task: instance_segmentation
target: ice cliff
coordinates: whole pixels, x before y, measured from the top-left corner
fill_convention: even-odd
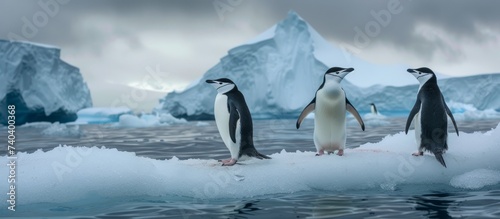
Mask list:
[[[17,125],[28,122],[45,121],[62,123],[74,121],[78,118],[76,112],[80,109],[93,106],[89,90],[80,73],[78,68],[70,65],[60,59],[60,49],[43,45],[21,42],[13,42],[4,40],[0,40],[0,121],[3,125],[7,125],[7,105],[15,105],[16,110],[15,121]]]

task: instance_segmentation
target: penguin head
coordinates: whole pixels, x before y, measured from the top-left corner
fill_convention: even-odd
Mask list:
[[[220,79],[210,80],[206,80],[206,83],[208,83],[212,85],[217,91],[219,93],[226,93],[236,88],[236,86],[232,80],[225,78],[218,78]]]
[[[345,68],[337,67],[333,67],[326,71],[324,78],[325,76],[325,79],[332,79],[337,81],[338,82],[339,82],[348,74],[354,70],[354,68]]]
[[[421,84],[423,84],[435,76],[434,72],[430,69],[426,67],[420,67],[422,68],[414,69],[408,69],[407,71],[413,75],[419,82]]]

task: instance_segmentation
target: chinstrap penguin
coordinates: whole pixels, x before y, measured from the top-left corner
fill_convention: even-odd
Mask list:
[[[223,166],[233,166],[241,156],[246,155],[250,157],[255,157],[259,159],[269,159],[271,158],[258,152],[254,146],[253,139],[253,127],[252,118],[244,97],[242,93],[238,89],[234,82],[226,78],[222,78],[214,80],[206,80],[206,83],[208,83],[215,87],[218,93],[215,100],[214,107],[214,113],[217,127],[223,141],[230,152],[231,158],[221,161]]]
[[[346,97],[345,93],[340,84],[340,83],[345,76],[354,70],[353,68],[347,68],[333,67],[326,71],[323,78],[323,82],[316,92],[314,98],[304,109],[297,120],[296,124],[296,128],[299,129],[301,123],[306,116],[313,111],[315,112],[314,141],[317,151],[317,156],[323,155],[325,151],[329,154],[335,152],[333,151],[338,150],[337,155],[342,156],[344,152],[346,141],[346,110],[353,114],[361,126],[363,132],[365,128],[362,118],[354,107]]]
[[[447,115],[449,116],[454,126],[457,136],[460,134],[453,116],[450,110],[446,104],[443,96],[438,86],[436,76],[432,70],[426,67],[415,69],[408,69],[407,71],[413,75],[420,83],[416,101],[409,115],[406,123],[405,132],[407,134],[410,125],[413,119],[415,130],[415,136],[418,147],[418,152],[412,154],[415,156],[422,156],[424,151],[428,151],[434,154],[437,160],[445,167],[446,166],[443,155],[448,148],[447,139],[448,135],[447,128]]]

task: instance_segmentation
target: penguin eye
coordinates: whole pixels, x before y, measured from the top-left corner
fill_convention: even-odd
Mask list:
[[[339,72],[336,72],[336,74],[339,74]]]
[[[419,74],[422,74],[420,71]]]
[[[223,83],[219,82],[220,85]]]

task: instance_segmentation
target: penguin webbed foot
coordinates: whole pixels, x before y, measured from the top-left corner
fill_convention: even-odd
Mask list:
[[[340,149],[337,154],[339,156],[343,156],[344,152],[344,150],[342,149]]]
[[[423,154],[423,151],[419,151],[411,154],[413,155],[411,156],[423,156],[424,152]]]
[[[235,159],[228,159],[223,161],[222,162],[222,166],[232,166],[237,163],[237,160]]]
[[[315,156],[320,156],[324,155],[324,150],[322,149],[318,151]]]
[[[218,162],[226,163],[230,161],[231,159],[232,158],[227,158],[229,159],[218,160]]]

